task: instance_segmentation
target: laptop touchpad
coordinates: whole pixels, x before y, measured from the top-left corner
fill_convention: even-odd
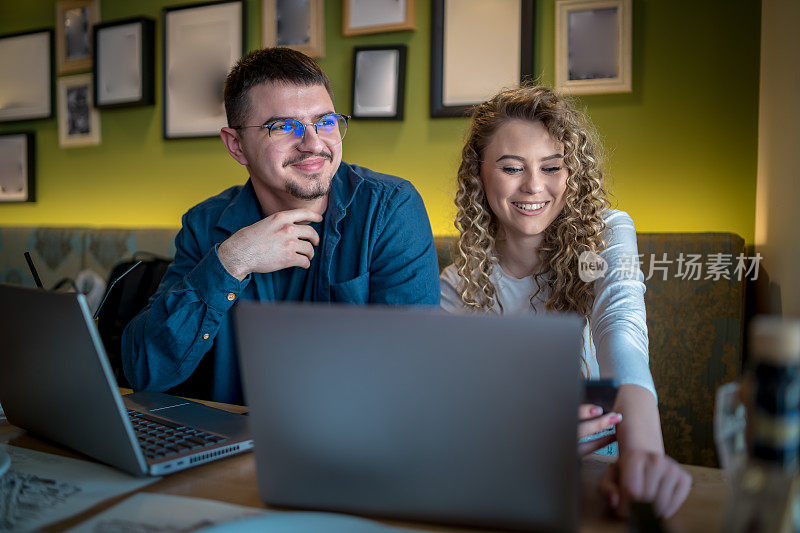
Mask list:
[[[246,430],[247,418],[242,416],[206,406],[198,403],[161,393],[143,391],[122,397],[128,405],[174,421],[181,424],[231,436],[236,435]]]

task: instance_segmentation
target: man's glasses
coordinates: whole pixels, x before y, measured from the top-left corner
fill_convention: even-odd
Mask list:
[[[337,144],[342,142],[347,130],[349,116],[333,113],[324,116],[314,123],[303,123],[294,119],[282,119],[256,126],[239,126],[232,129],[259,128],[267,131],[268,135],[277,148],[282,151],[289,151],[295,148],[302,142],[307,126],[313,126],[318,137],[329,144]]]

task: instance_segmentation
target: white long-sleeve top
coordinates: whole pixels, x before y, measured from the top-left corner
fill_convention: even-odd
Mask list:
[[[614,378],[621,384],[634,384],[644,387],[657,397],[649,367],[648,338],[644,297],[645,289],[644,276],[639,267],[637,239],[634,223],[627,213],[617,210],[608,210],[604,215],[606,226],[603,236],[607,243],[606,249],[599,253],[608,265],[605,275],[595,280],[593,287],[595,296],[589,319],[583,331],[584,350],[590,378]],[[543,313],[551,291],[544,287],[531,304],[531,296],[537,291],[533,277],[518,279],[505,273],[498,264],[490,278],[497,290],[497,299],[502,305],[502,312],[506,314]],[[449,265],[440,275],[441,307],[448,312],[462,312],[466,309],[457,291],[459,280],[455,265]]]

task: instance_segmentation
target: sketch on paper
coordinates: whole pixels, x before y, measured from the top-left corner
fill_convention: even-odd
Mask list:
[[[137,478],[103,465],[35,451],[0,443],[0,449],[10,455],[11,467],[0,479],[0,531],[36,530],[47,524],[75,515],[105,500],[142,487],[160,478]]]
[[[19,472],[12,468],[9,472],[0,479],[0,530],[13,530],[18,526],[29,522],[45,512],[49,508],[67,503],[72,497],[80,492],[81,488],[71,483]]]

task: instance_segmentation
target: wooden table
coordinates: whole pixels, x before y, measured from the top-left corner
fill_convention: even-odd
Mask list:
[[[139,490],[145,492],[185,496],[269,509],[260,499],[257,490],[254,455],[250,452],[199,466],[164,477],[159,481]],[[710,533],[721,531],[722,514],[728,495],[728,488],[721,471],[717,469],[693,466],[686,466],[693,477],[693,487],[688,499],[679,512],[667,522],[670,532],[692,531]],[[597,493],[597,480],[607,466],[607,461],[599,460],[584,461],[582,472],[581,531],[592,533],[628,531],[626,522],[608,516]],[[75,458],[86,459],[71,452],[39,439],[0,419],[0,442],[44,452]],[[63,531],[84,521],[130,496],[126,494],[103,502],[85,512],[50,526],[44,531]],[[476,531],[472,529],[463,529],[386,521],[387,524],[416,528],[421,531]],[[246,411],[244,407],[208,402],[202,403],[240,413]]]

